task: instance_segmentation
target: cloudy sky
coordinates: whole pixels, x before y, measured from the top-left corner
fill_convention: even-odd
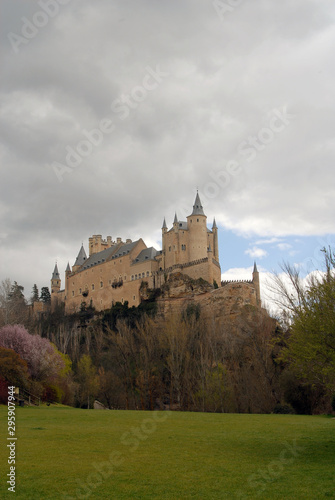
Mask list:
[[[142,237],[147,244],[159,248],[163,216],[171,226],[175,212],[183,220],[191,211],[198,187],[210,228],[214,215],[220,230],[220,259],[224,277],[248,277],[255,259],[264,275],[285,260],[300,265],[304,273],[318,265],[320,247],[334,244],[335,198],[334,171],[335,141],[335,5],[333,0],[221,0],[171,0],[167,2],[148,0],[1,0],[1,70],[0,151],[1,156],[0,213],[0,280],[8,277],[21,283],[29,296],[33,284],[48,286],[56,259],[62,276],[68,260],[72,266],[82,243],[92,234],[135,239]]]

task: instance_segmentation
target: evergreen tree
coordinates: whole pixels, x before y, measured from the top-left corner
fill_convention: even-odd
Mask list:
[[[31,303],[33,303],[39,301],[39,292],[38,288],[36,284],[34,284],[32,290]]]
[[[51,302],[51,295],[48,287],[42,287],[41,290],[40,300],[44,303],[47,304]]]

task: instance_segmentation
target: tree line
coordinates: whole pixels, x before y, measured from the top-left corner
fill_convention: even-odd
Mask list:
[[[298,269],[287,264],[283,266],[284,274],[274,276],[273,284],[282,313],[281,318],[273,319],[263,310],[249,306],[243,306],[233,320],[228,317],[219,323],[204,317],[199,305],[190,304],[180,313],[172,314],[165,318],[157,314],[157,289],[137,308],[119,303],[114,304],[109,310],[98,312],[89,304],[83,302],[79,313],[65,316],[62,304],[36,320],[31,317],[22,322],[33,335],[49,342],[66,365],[66,377],[63,371],[65,367],[59,362],[59,374],[48,380],[35,372],[27,355],[3,342],[0,329],[0,349],[12,349],[21,359],[13,358],[9,364],[21,366],[24,362],[29,375],[25,380],[43,395],[79,407],[91,408],[96,398],[108,408],[123,409],[171,409],[187,411],[270,413],[274,412],[318,413],[331,411],[331,397],[335,388],[335,296],[334,255],[330,249],[324,252],[325,269],[311,275],[307,280],[299,276]],[[19,293],[12,294],[8,301],[21,299]],[[2,380],[8,380],[8,373],[1,369]],[[20,286],[15,283],[13,291]]]

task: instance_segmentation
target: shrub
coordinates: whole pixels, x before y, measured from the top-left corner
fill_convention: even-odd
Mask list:
[[[335,392],[332,397],[331,405],[332,407],[332,409],[335,413]]]
[[[287,404],[277,404],[274,409],[273,412],[275,414],[295,414],[295,412],[291,405]]]

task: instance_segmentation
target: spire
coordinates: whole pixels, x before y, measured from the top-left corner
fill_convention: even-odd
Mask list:
[[[193,211],[191,215],[205,215],[200,199],[198,191],[197,192],[197,193],[193,207]]]
[[[59,272],[58,269],[57,264],[56,262],[55,266],[52,276],[52,280],[59,280],[60,278]]]
[[[165,216],[164,219],[162,229],[167,229],[167,226]]]
[[[177,213],[175,211],[175,214],[174,223],[178,223]]]
[[[66,269],[66,273],[69,272],[71,272],[70,266],[68,261],[68,263]]]
[[[76,260],[74,266],[82,266],[84,262],[87,258],[87,256],[83,246],[83,243],[79,252]]]
[[[212,229],[217,229],[217,227],[215,218],[214,216]]]
[[[256,262],[254,262],[254,266],[253,273],[258,273],[258,271],[257,267]]]

